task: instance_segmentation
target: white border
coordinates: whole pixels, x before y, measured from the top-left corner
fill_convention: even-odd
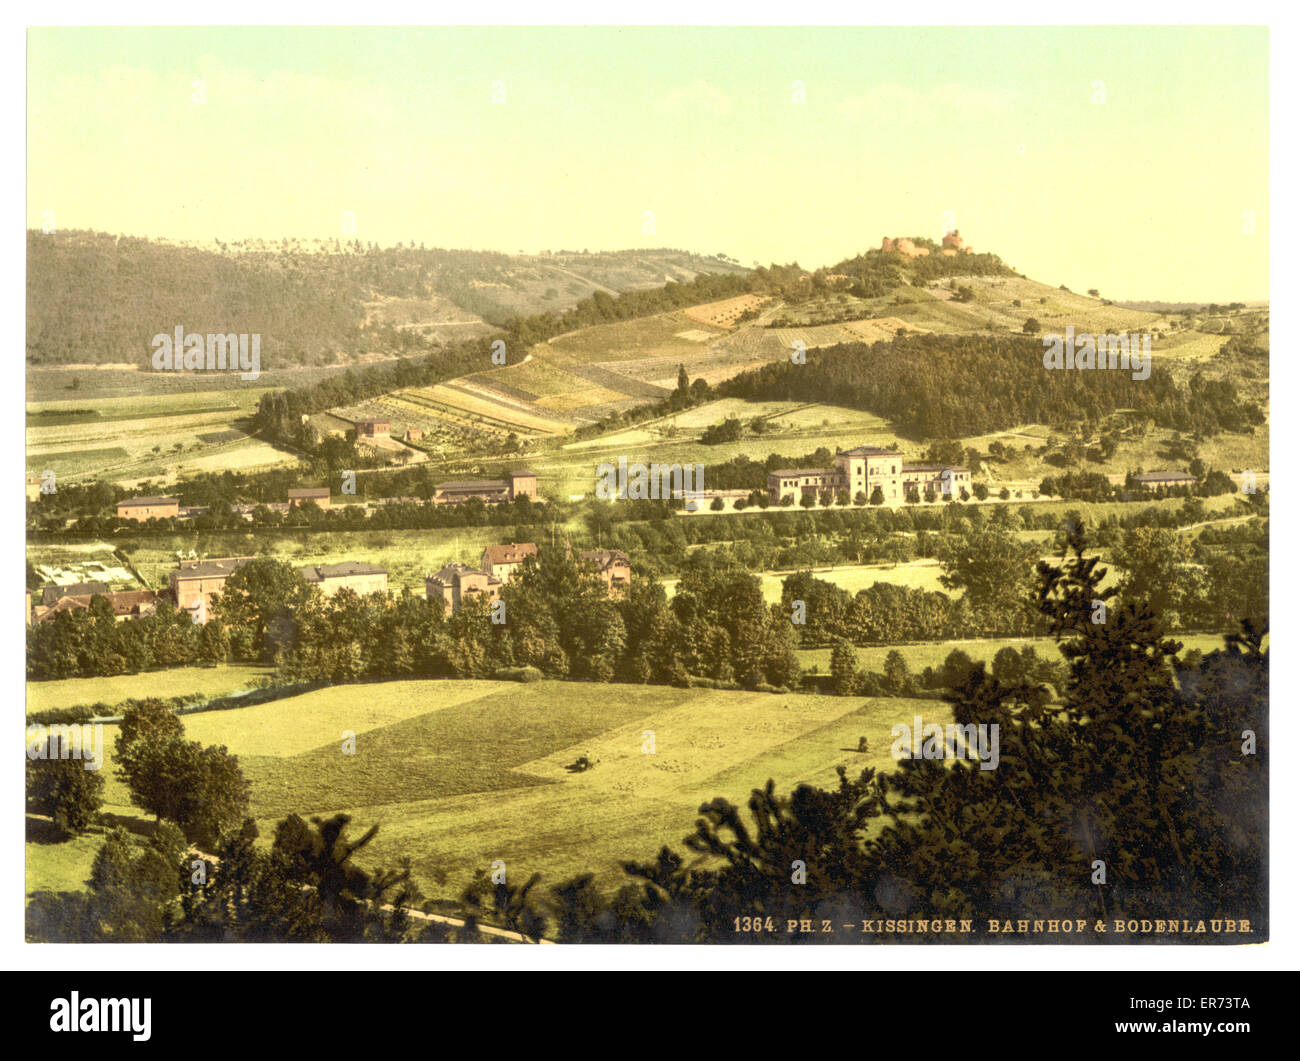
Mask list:
[[[527,947],[346,945],[37,945],[23,943],[21,914],[24,904],[23,819],[13,808],[21,807],[23,780],[16,756],[4,773],[0,821],[0,934],[0,968],[43,970],[174,970],[675,969],[726,970],[773,969],[1175,970],[1179,971],[1300,968],[1300,927],[1290,898],[1296,878],[1296,837],[1290,810],[1297,805],[1296,771],[1278,754],[1271,793],[1271,943],[1252,946],[1009,945],[933,946],[898,945],[820,946],[587,946]],[[944,0],[898,14],[842,3],[798,6],[764,2],[669,0],[631,10],[589,0],[563,0],[540,9],[517,0],[440,10],[412,2],[372,2],[363,8],[241,0],[221,5],[218,18],[188,23],[236,25],[539,25],[608,25],[615,9],[626,25],[848,25],[852,24],[956,26],[987,25],[1270,25],[1271,189],[1297,187],[1293,109],[1297,91],[1295,9],[1278,4],[1103,2],[1046,11],[1043,3],[1001,3],[995,11]],[[102,25],[104,8],[83,2],[34,6],[7,16],[3,50],[4,132],[13,160],[5,175],[7,199],[23,217],[7,250],[3,295],[11,344],[6,362],[1,446],[10,454],[23,452],[25,316],[25,25]],[[0,610],[4,635],[4,686],[13,695],[11,726],[17,727],[23,694],[24,655],[17,559],[26,543],[14,460],[10,457],[13,509],[4,523],[0,600],[15,603]],[[1297,653],[1288,649],[1275,658],[1271,720],[1272,747],[1289,750],[1296,735],[1295,711],[1285,690],[1297,688]],[[1296,565],[1281,551],[1272,559],[1273,645],[1295,645]],[[1286,295],[1298,290],[1294,251],[1278,235],[1292,230],[1290,199],[1270,194],[1272,291]],[[174,5],[156,2],[121,5],[112,12],[119,25],[177,25]],[[1296,369],[1284,344],[1272,362],[1271,410],[1287,410],[1296,392]],[[1295,475],[1270,460],[1273,515],[1296,519]],[[1272,423],[1275,451],[1300,452],[1294,418]],[[1288,338],[1295,334],[1291,302],[1270,300],[1283,321],[1271,329]]]

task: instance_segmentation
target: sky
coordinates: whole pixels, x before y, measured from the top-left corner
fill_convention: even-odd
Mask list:
[[[900,235],[941,236],[949,227],[1032,278],[1122,300],[1247,301],[1268,298],[1268,36],[1259,28],[446,28],[205,28],[33,29],[28,34],[28,224],[195,241],[296,237],[515,251],[670,247],[755,261],[829,265]]]

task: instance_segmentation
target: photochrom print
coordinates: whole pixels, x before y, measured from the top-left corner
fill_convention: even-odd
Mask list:
[[[27,36],[25,933],[29,942],[1246,945],[1268,941],[1269,585],[1268,31],[1260,27],[1064,28],[36,28]]]

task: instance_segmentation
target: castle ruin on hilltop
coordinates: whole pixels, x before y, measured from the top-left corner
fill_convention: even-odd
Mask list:
[[[896,238],[884,237],[880,248],[882,252],[892,252],[899,253],[908,258],[916,258],[930,255],[930,249],[919,245],[909,238],[903,237]],[[953,230],[942,237],[941,255],[954,257],[960,254],[974,254],[974,248],[964,244],[958,230]]]

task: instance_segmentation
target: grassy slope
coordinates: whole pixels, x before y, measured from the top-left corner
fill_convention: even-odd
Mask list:
[[[253,784],[253,809],[267,843],[276,820],[287,813],[351,813],[359,826],[382,825],[366,863],[391,865],[409,855],[423,888],[429,895],[454,896],[473,873],[501,857],[513,873],[543,872],[550,883],[582,871],[596,872],[604,884],[617,884],[620,859],[651,857],[662,843],[676,843],[691,830],[698,805],[719,794],[743,803],[750,789],[773,777],[784,791],[799,782],[833,783],[835,765],[887,767],[890,725],[918,712],[944,722],[947,708],[936,703],[683,689],[653,686],[610,686],[546,681],[534,684],[414,681],[338,687],[252,708],[185,717],[187,736],[230,748]],[[99,842],[85,838],[63,845],[28,843],[28,886],[77,887]],[[117,726],[107,726],[106,811],[141,824],[148,818],[129,804],[125,787],[113,775],[111,748]],[[584,752],[601,761],[590,773],[571,774],[564,767]],[[341,753],[342,730],[357,733],[355,756]],[[864,756],[854,752],[859,734],[869,736],[873,752]],[[654,731],[655,753],[643,753],[648,731]]]
[[[196,693],[215,696],[250,687],[256,679],[271,674],[271,668],[259,666],[222,665],[211,667],[182,667],[107,678],[78,678],[41,682],[28,682],[27,687],[27,711],[31,712],[96,703],[118,704],[127,699],[148,696],[167,698]]]

